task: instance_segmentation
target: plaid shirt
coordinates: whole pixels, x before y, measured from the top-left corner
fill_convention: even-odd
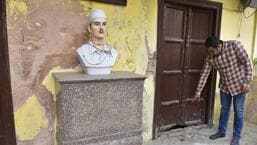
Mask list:
[[[252,66],[249,58],[248,55],[241,42],[233,40],[229,40],[231,41],[224,41],[223,43],[223,47],[220,53],[221,54],[219,54],[215,56],[211,55],[207,55],[205,62],[196,91],[195,95],[200,95],[204,87],[208,77],[212,69],[212,67],[218,71],[220,75],[219,87],[221,91],[232,95],[233,96],[238,94],[241,93],[241,87],[244,85],[249,85],[249,84],[252,79]]]

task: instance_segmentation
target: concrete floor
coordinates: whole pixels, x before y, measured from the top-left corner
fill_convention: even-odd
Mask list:
[[[206,125],[195,126],[177,129],[172,130],[168,131],[162,133],[160,137],[155,140],[142,144],[145,145],[229,145],[232,137],[232,124],[229,124],[227,134],[225,138],[218,139],[213,141],[208,138],[212,134],[216,133],[217,129],[216,130],[217,126],[212,128]],[[242,137],[240,141],[240,145],[257,145],[257,125],[252,123],[249,123],[245,122],[245,125],[243,130]]]

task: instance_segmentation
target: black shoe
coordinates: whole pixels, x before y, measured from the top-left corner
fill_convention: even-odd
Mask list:
[[[225,134],[220,132],[218,132],[215,134],[208,137],[212,140],[216,140],[214,139],[225,137]]]
[[[239,139],[238,138],[234,138],[231,140],[231,144],[229,145],[239,145]]]

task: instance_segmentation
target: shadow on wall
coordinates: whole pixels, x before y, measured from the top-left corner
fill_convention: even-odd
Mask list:
[[[257,68],[256,70],[257,65],[254,65],[254,74],[253,81],[251,83],[250,91],[246,99],[246,103],[245,116],[245,120],[251,122],[255,124],[257,124],[257,112],[256,114],[257,110],[257,76],[255,75],[257,72],[256,73]]]
[[[257,124],[257,112],[256,114],[257,110],[257,58],[254,58],[253,61],[254,70],[254,74],[253,81],[251,83],[250,91],[246,99],[246,103],[245,116],[245,120],[251,122],[255,124]]]

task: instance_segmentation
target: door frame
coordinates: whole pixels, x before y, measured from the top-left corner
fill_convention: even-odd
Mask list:
[[[10,75],[9,58],[8,45],[7,34],[6,13],[6,0],[1,0],[0,3],[0,55],[0,68],[1,66],[0,75],[0,129],[1,127],[0,134],[0,143],[4,145],[16,145],[15,127],[14,125],[13,108],[12,99],[11,86]]]
[[[164,7],[164,3],[168,3],[179,4],[188,6],[193,7],[206,8],[211,9],[215,11],[215,19],[214,24],[215,30],[213,35],[217,36],[218,38],[220,35],[221,22],[222,8],[222,3],[215,2],[204,0],[194,0],[196,1],[188,0],[158,0],[158,9],[157,40],[157,58],[155,88],[154,111],[153,124],[153,128],[152,137],[153,139],[157,138],[160,134],[159,127],[160,129],[159,121],[160,117],[159,116],[160,112],[159,114],[160,95],[159,97],[160,91],[160,84],[159,86],[160,80],[159,75],[161,70],[158,66],[160,65],[160,53],[161,43],[163,39],[163,35],[162,37],[163,31],[163,23],[164,17],[163,19]],[[213,117],[214,105],[216,82],[216,71],[212,70],[211,74],[210,74],[212,78],[211,81],[210,96],[210,100],[207,100],[208,108],[207,114],[206,117],[207,122],[205,122],[209,125],[213,124]]]

